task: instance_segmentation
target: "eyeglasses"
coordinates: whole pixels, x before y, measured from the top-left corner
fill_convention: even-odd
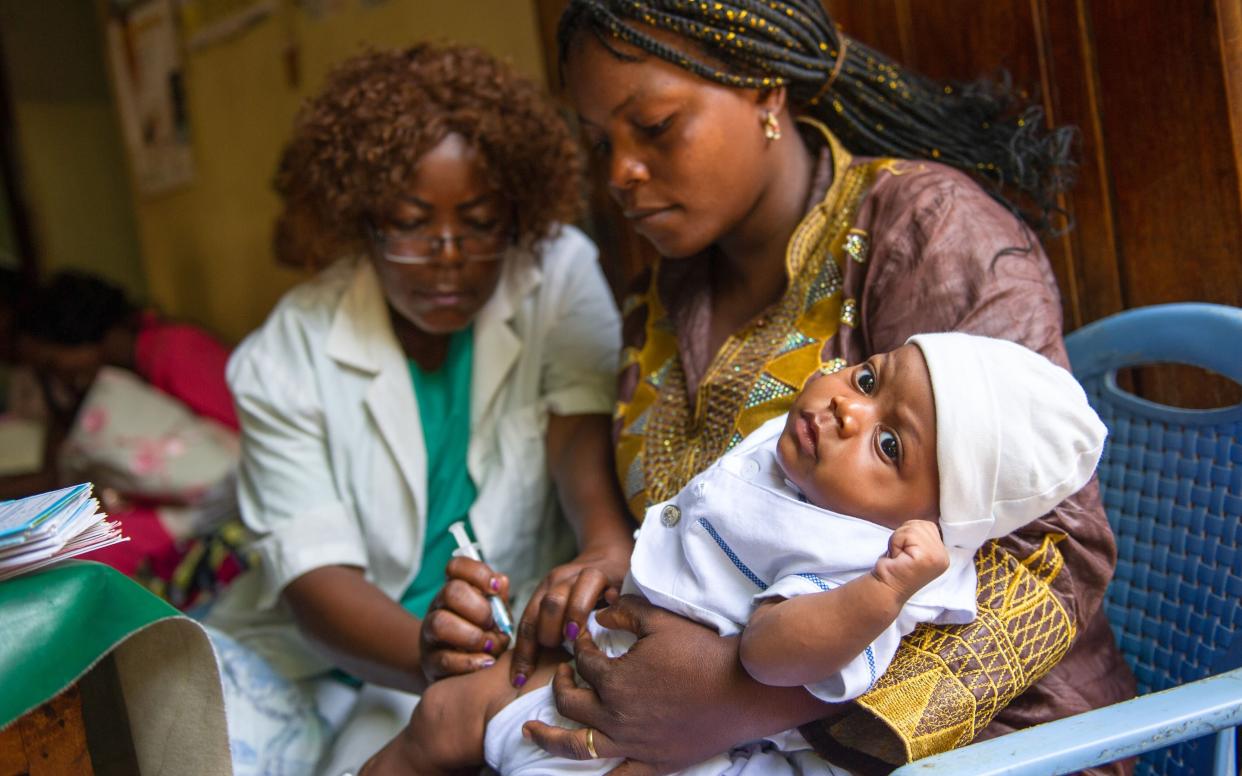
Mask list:
[[[453,234],[446,229],[441,235],[434,235],[421,231],[382,231],[372,226],[372,236],[384,259],[397,264],[423,266],[437,263],[451,244],[464,263],[486,263],[500,260],[505,253],[509,242],[506,231],[500,228],[489,229],[467,228],[463,234]]]

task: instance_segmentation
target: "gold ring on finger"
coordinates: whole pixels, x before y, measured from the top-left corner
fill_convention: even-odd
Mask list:
[[[586,748],[592,759],[599,759],[599,755],[596,749],[594,741],[594,729],[588,727],[586,737]]]

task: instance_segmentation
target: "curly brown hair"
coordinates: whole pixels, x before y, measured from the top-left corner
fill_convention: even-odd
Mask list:
[[[323,90],[302,107],[281,158],[274,185],[286,205],[276,227],[275,248],[278,259],[286,264],[319,266],[346,251],[363,247],[368,219],[400,196],[419,159],[452,132],[463,136],[482,156],[489,185],[504,198],[513,215],[517,242],[528,247],[548,234],[555,224],[573,221],[581,211],[582,165],[575,137],[548,98],[531,82],[483,50],[471,46],[422,44],[403,50],[371,51],[347,60],[329,73]]]

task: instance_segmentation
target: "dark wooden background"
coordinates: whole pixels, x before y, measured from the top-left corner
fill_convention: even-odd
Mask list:
[[[825,6],[844,31],[931,77],[962,81],[1006,69],[1019,85],[1041,100],[1051,123],[1078,125],[1082,138],[1078,183],[1063,201],[1076,226],[1064,236],[1044,239],[1063,294],[1066,331],[1123,309],[1167,302],[1205,301],[1242,306],[1242,2],[1235,0],[930,0],[825,0]],[[1220,406],[1240,401],[1242,391],[1220,378],[1184,369],[1146,369],[1136,378],[1139,393],[1183,406]],[[653,257],[645,242],[631,233],[602,192],[592,194],[592,218],[610,280],[618,288]],[[555,26],[566,0],[535,0],[544,39],[550,86],[557,89]]]

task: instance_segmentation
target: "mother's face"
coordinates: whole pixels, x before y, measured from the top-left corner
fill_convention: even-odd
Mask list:
[[[390,308],[402,318],[428,334],[447,334],[467,327],[496,289],[501,274],[502,256],[510,241],[504,200],[486,182],[479,153],[460,135],[450,134],[421,158],[402,197],[373,217],[375,231],[371,256]]]
[[[769,98],[755,91],[720,86],[624,43],[611,44],[638,60],[621,60],[590,34],[583,34],[570,50],[566,66],[566,82],[592,155],[595,173],[606,180],[609,191],[639,233],[648,238],[663,255],[676,258],[698,253],[742,224],[761,197],[770,178],[761,123]]]

